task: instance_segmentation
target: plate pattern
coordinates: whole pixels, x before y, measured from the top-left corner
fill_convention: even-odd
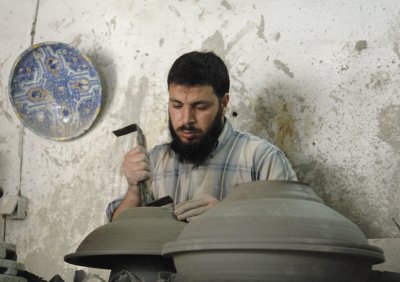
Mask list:
[[[24,125],[39,135],[56,140],[66,140],[75,138],[87,131],[97,117],[101,104],[101,83],[97,72],[88,58],[80,54],[78,50],[66,44],[57,42],[48,42],[35,45],[23,52],[14,63],[9,80],[9,93],[11,102],[16,113]]]

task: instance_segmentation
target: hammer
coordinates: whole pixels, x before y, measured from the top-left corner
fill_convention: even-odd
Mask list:
[[[173,202],[172,198],[170,196],[166,196],[159,199],[155,201],[149,203],[148,200],[148,194],[145,181],[141,181],[140,183],[139,181],[139,189],[141,201],[141,205],[142,207],[149,206],[162,206]],[[137,145],[141,146],[146,147],[145,137],[140,127],[136,124],[132,124],[123,128],[116,130],[112,132],[118,137],[126,135],[130,133],[137,132],[136,139],[136,141]]]

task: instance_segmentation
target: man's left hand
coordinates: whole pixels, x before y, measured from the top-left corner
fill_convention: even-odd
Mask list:
[[[180,221],[181,220],[186,220],[190,222],[193,218],[194,217],[199,215],[205,212],[219,203],[219,201],[215,198],[209,195],[207,195],[201,199],[191,200],[181,203],[175,206],[174,213]]]

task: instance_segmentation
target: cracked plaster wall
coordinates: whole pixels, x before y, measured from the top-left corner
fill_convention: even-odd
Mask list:
[[[63,256],[74,251],[82,239],[92,230],[104,223],[103,213],[106,202],[125,191],[125,181],[120,171],[121,158],[132,142],[131,136],[117,139],[111,134],[112,130],[133,122],[141,124],[150,146],[168,139],[166,105],[167,101],[166,76],[171,63],[182,53],[193,50],[213,50],[226,61],[231,75],[231,101],[227,115],[236,127],[267,139],[284,150],[301,180],[309,183],[327,204],[355,222],[370,238],[399,237],[400,231],[394,222],[400,222],[400,160],[400,102],[399,98],[400,80],[400,7],[396,0],[322,1],[253,1],[224,0],[220,1],[169,1],[143,0],[125,1],[0,0],[0,36],[3,47],[0,52],[0,185],[11,195],[22,194],[30,199],[28,219],[21,221],[6,220],[5,241],[17,244],[19,259],[28,270],[49,280],[56,272],[70,282],[77,267],[63,263]],[[42,138],[21,126],[8,99],[7,88],[9,73],[16,57],[32,43],[48,41],[59,41],[72,44],[90,57],[102,78],[103,90],[103,104],[99,117],[89,132],[70,142],[57,142]],[[38,5],[35,33],[30,34]],[[89,270],[107,277],[107,273]]]

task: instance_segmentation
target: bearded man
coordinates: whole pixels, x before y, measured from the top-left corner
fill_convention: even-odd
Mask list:
[[[106,213],[110,221],[127,208],[140,206],[139,182],[144,181],[152,182],[148,187],[148,191],[152,198],[156,200],[168,195],[174,199],[174,212],[178,219],[190,221],[194,217],[203,213],[223,200],[234,186],[246,182],[261,180],[298,180],[289,162],[280,149],[266,141],[253,135],[239,132],[234,129],[224,114],[229,101],[229,90],[230,82],[227,68],[223,61],[212,52],[190,52],[179,57],[171,67],[167,79],[169,98],[168,111],[171,142],[155,146],[148,154],[143,147],[137,146],[125,155],[123,168],[128,184],[127,194],[109,203]]]

